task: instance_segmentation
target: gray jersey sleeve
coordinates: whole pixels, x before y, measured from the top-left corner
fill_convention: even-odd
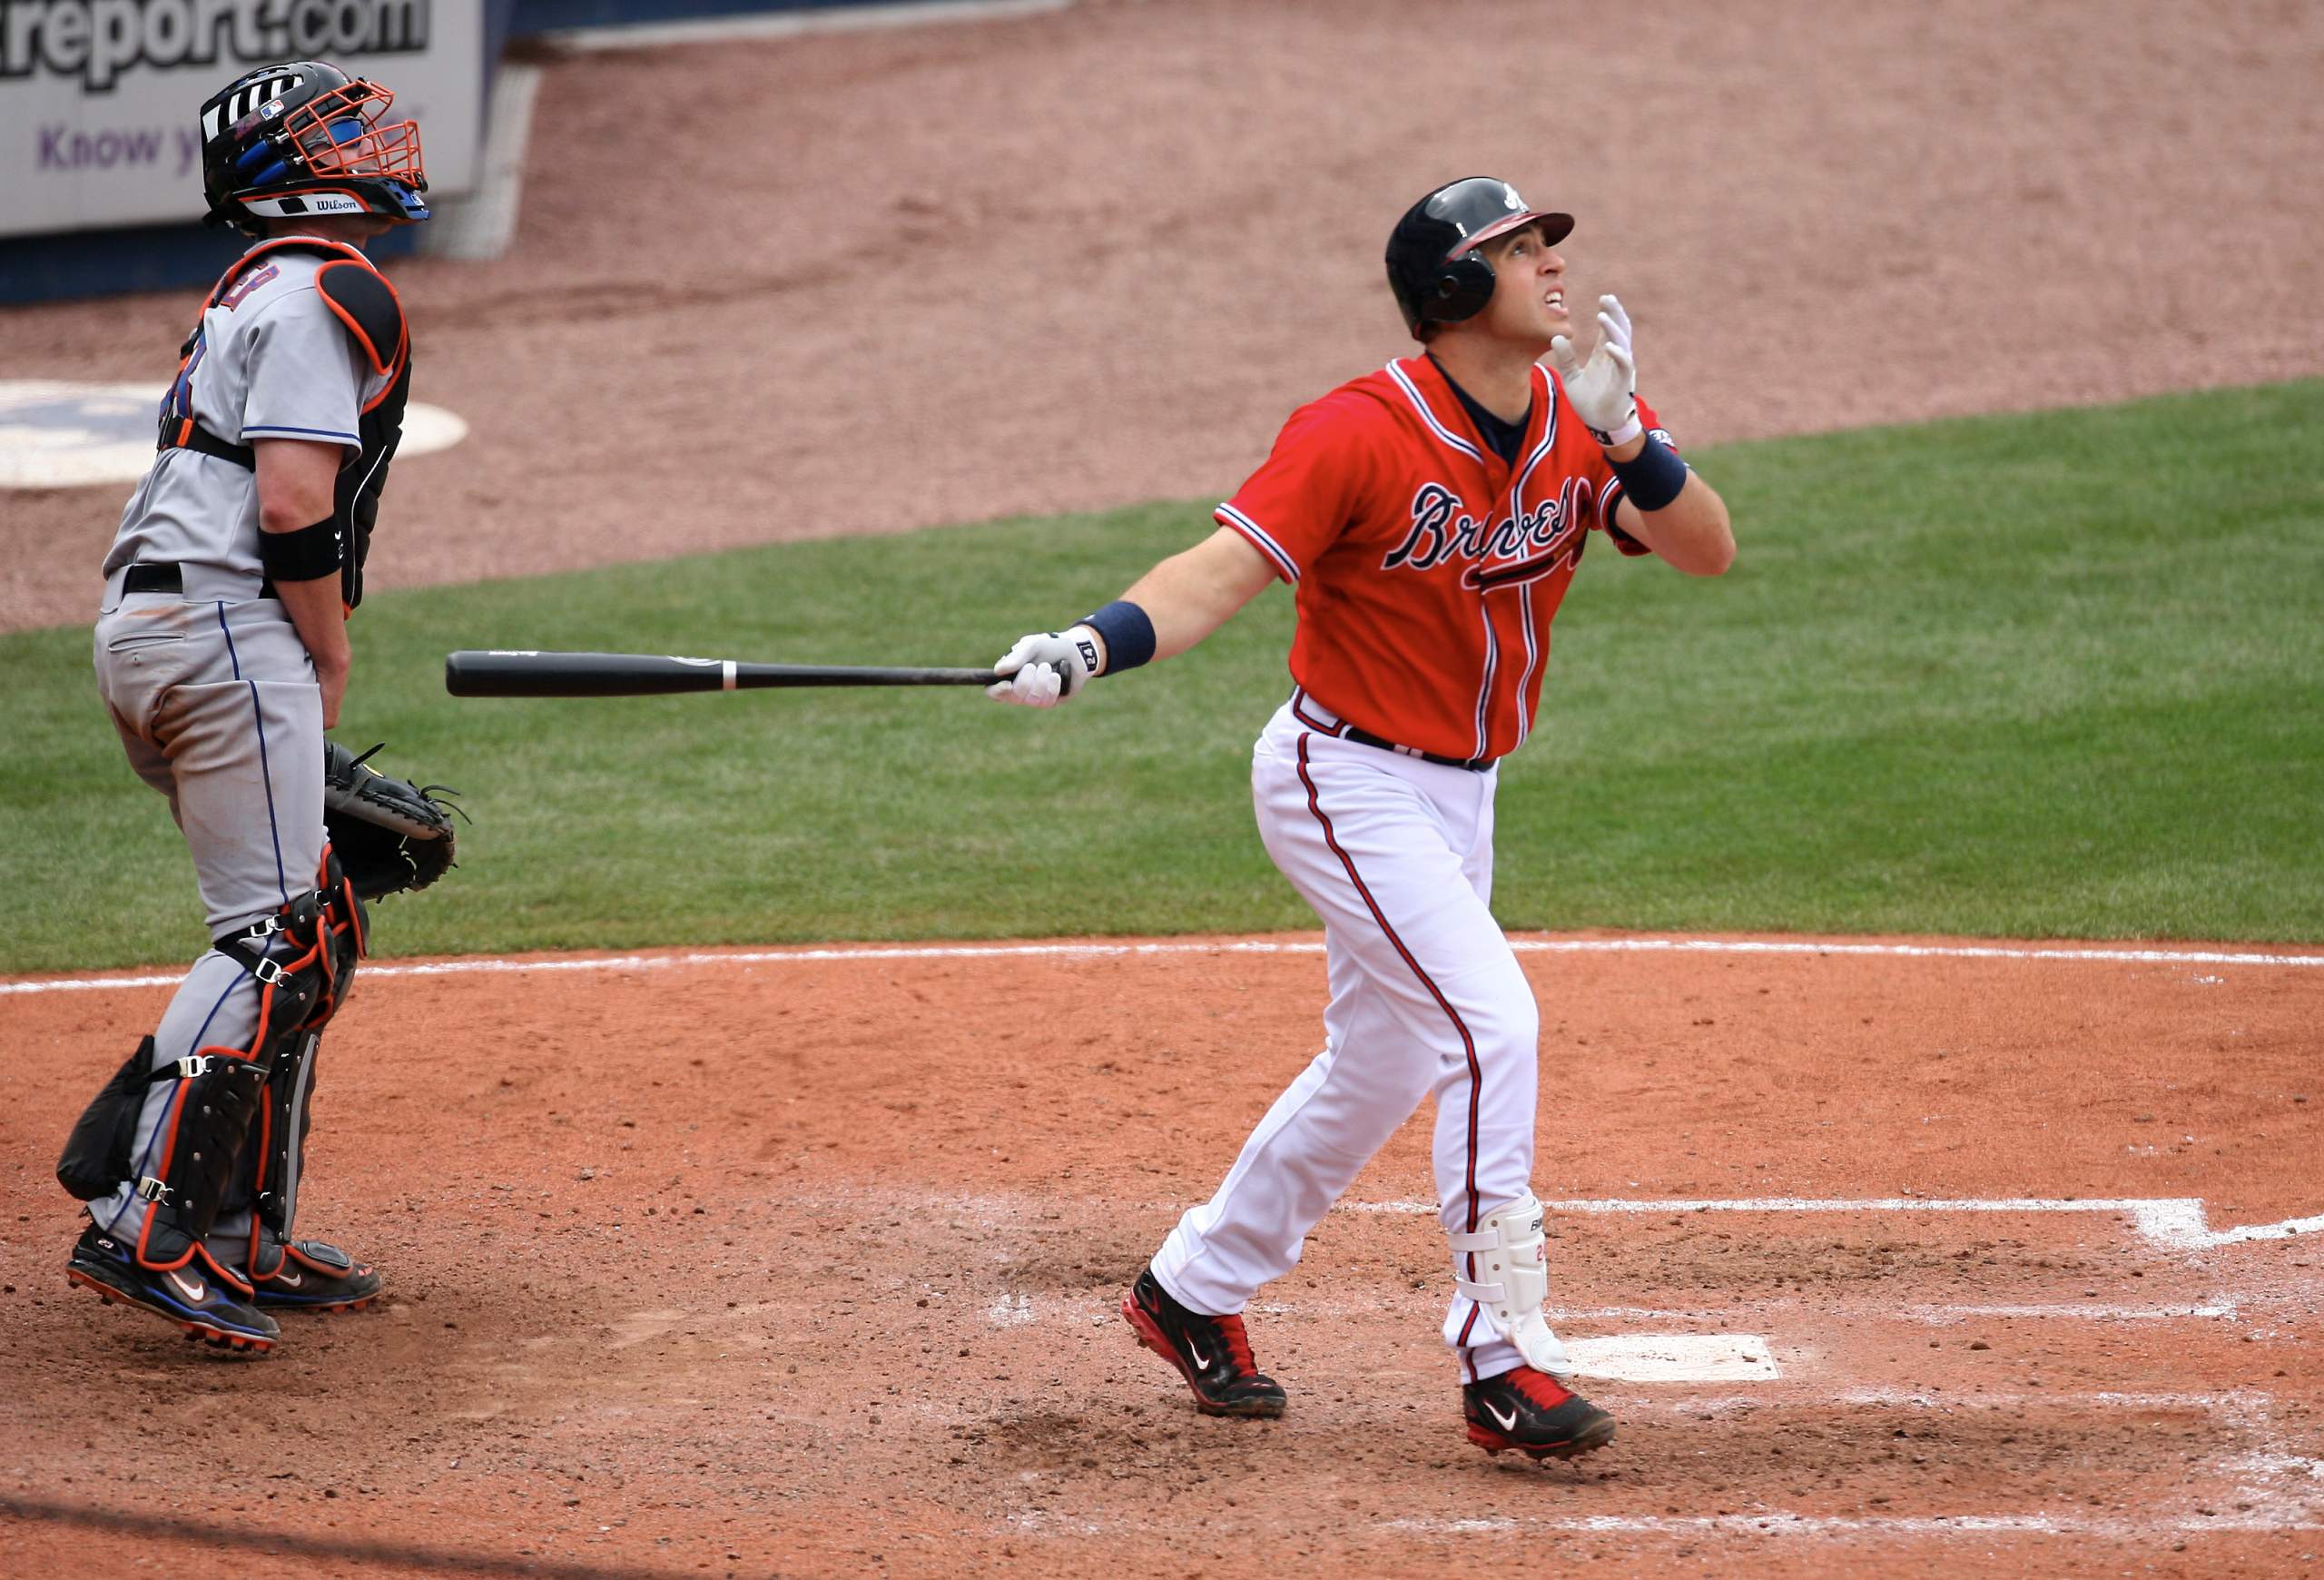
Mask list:
[[[261,439],[288,439],[359,446],[359,396],[366,383],[349,331],[313,289],[288,292],[268,306],[257,321],[246,326],[248,392],[243,405],[241,441],[246,444]]]

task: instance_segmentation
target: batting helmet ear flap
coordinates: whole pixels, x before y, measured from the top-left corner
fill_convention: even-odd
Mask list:
[[[1443,262],[1432,282],[1432,299],[1424,316],[1427,321],[1446,323],[1465,321],[1481,312],[1492,298],[1497,277],[1490,262],[1473,252],[1465,252]]]

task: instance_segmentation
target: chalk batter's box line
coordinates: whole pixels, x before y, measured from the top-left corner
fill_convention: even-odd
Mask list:
[[[1543,1201],[1550,1213],[1579,1214],[1807,1213],[1858,1213],[2108,1214],[2128,1219],[2133,1232],[2158,1249],[2181,1253],[2253,1241],[2282,1239],[2324,1230],[2324,1214],[2215,1230],[2210,1228],[2202,1198],[2116,1199],[1944,1199],[1910,1197],[1881,1199],[1589,1199]],[[1340,1210],[1435,1216],[1439,1210],[1436,1203],[1413,1200],[1340,1203]]]
[[[527,960],[475,957],[406,964],[369,964],[362,969],[366,980],[478,973],[652,971],[704,967],[862,961],[1013,959],[1097,959],[1147,956],[1321,954],[1325,945],[1313,941],[1249,940],[1179,943],[879,946],[572,957]],[[1521,953],[1678,953],[1992,960],[2324,968],[2324,955],[2231,952],[1986,945],[1817,943],[1791,940],[1722,940],[1652,937],[1607,940],[1511,939],[1512,950]],[[150,975],[66,978],[0,983],[0,995],[174,986],[182,975]]]

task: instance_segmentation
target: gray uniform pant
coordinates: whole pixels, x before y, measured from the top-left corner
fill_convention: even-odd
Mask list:
[[[94,661],[99,687],[134,771],[165,797],[191,850],[211,937],[240,930],[314,888],[323,844],[321,695],[305,647],[278,600],[192,601],[164,594],[133,594],[107,604],[95,627]],[[212,949],[199,956],[162,1017],[154,1036],[155,1070],[207,1045],[245,1050],[257,1027],[258,983],[237,961]],[[94,1222],[133,1244],[143,1229],[148,1206],[127,1182],[112,1196],[88,1204]],[[222,1213],[210,1236],[215,1259],[231,1268],[246,1263],[252,1228],[247,1201]],[[133,1152],[133,1179],[152,1170],[154,1133],[174,1089],[164,1081],[149,1088]]]

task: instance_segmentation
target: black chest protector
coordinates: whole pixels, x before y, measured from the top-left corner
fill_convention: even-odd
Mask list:
[[[192,414],[190,380],[196,375],[206,318],[250,269],[275,252],[300,251],[324,257],[314,281],[320,298],[346,328],[360,359],[387,386],[359,412],[358,452],[341,462],[335,486],[334,516],[345,550],[340,568],[343,604],[351,611],[361,600],[363,567],[391,459],[399,443],[410,379],[411,355],[408,324],[392,286],[358,248],[312,238],[287,238],[261,244],[243,255],[222,276],[208,298],[193,332],[181,348],[182,364],[162,407],[158,449],[190,449],[255,471],[254,449],[227,441],[202,428]]]

